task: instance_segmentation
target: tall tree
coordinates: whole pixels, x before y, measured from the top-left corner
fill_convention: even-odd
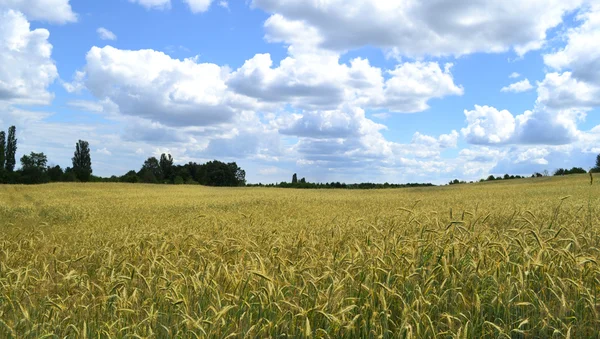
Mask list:
[[[88,141],[79,140],[76,145],[76,149],[74,155],[72,159],[73,166],[73,170],[77,179],[82,182],[86,182],[90,180],[92,172],[92,166],[89,145]]]
[[[292,184],[297,184],[298,182],[297,175],[298,174],[294,173],[292,179]]]
[[[15,158],[17,149],[16,128],[15,126],[10,126],[8,133],[8,138],[6,143],[5,160],[5,167],[8,172],[13,172],[16,164],[16,160]]]
[[[34,169],[42,171],[46,171],[47,161],[47,156],[43,153],[39,153],[31,152],[31,155],[24,155],[21,159],[21,165],[23,170],[27,170]]]
[[[148,183],[156,183],[161,180],[162,176],[160,162],[154,157],[149,157],[144,163],[138,175],[141,177],[143,182]]]
[[[0,131],[0,171],[2,171],[3,170],[5,166],[6,153],[6,134],[4,131]]]
[[[600,155],[599,153],[596,159],[596,168],[600,169]]]
[[[43,153],[39,153],[31,152],[31,155],[25,155],[20,159],[21,163],[21,174],[22,172],[21,182],[25,184],[38,184],[48,182],[49,178],[47,174],[47,156]]]
[[[169,154],[164,154],[164,152],[161,156],[160,161],[159,163],[162,174],[162,179],[171,180],[172,180],[173,172],[173,165],[174,161],[171,155]]]

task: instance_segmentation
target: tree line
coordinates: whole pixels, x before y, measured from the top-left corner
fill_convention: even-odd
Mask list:
[[[216,160],[201,164],[192,162],[182,165],[175,165],[173,157],[169,154],[162,154],[159,159],[151,157],[146,160],[138,171],[132,170],[121,176],[113,176],[106,178],[93,175],[90,147],[88,141],[80,140],[76,143],[71,167],[67,167],[63,170],[59,165],[49,166],[47,156],[43,153],[32,152],[21,157],[20,161],[21,167],[16,169],[16,157],[17,147],[16,126],[11,126],[7,133],[0,130],[0,184],[39,184],[53,182],[113,182],[163,184],[198,184],[208,186],[246,186],[323,189],[373,189],[435,186],[430,183],[410,183],[404,184],[382,183],[364,183],[348,184],[339,182],[323,183],[315,183],[309,182],[304,178],[298,179],[297,173],[293,174],[291,182],[282,182],[274,184],[246,184],[246,172],[238,166],[236,162],[226,163]],[[557,169],[553,175],[557,176],[588,173],[584,168],[574,167],[570,169]],[[506,175],[496,177],[492,175],[479,182],[502,180],[523,179],[522,175]],[[588,172],[592,173],[600,173],[600,153],[596,158],[596,166]],[[543,173],[534,173],[532,177],[550,176],[547,170]],[[456,179],[448,183],[451,185],[468,183]]]
[[[216,160],[203,164],[198,164],[193,162],[183,165],[175,165],[174,160],[170,154],[162,154],[159,160],[154,157],[149,157],[138,171],[132,170],[121,176],[113,176],[108,179],[93,175],[90,147],[88,141],[80,140],[76,143],[72,163],[72,167],[68,167],[63,170],[59,165],[49,166],[47,157],[43,152],[39,153],[33,152],[22,156],[20,160],[21,167],[16,170],[16,157],[17,147],[16,126],[11,126],[7,133],[0,130],[0,184],[40,184],[52,182],[115,182],[165,184],[199,184],[209,186],[242,186],[246,184],[245,173],[235,162],[225,163]]]
[[[570,169],[566,169],[560,168],[554,171],[553,176],[560,176],[577,174],[596,173],[600,173],[600,153],[596,158],[596,162],[594,167],[587,171],[583,168],[579,167],[574,167]],[[526,177],[518,175],[513,175],[505,174],[504,176],[500,176],[496,177],[493,175],[491,175],[485,179],[482,179],[478,182],[494,181],[503,180],[522,179]],[[551,175],[547,170],[542,173],[536,172],[531,175],[531,178],[547,177]],[[466,184],[466,181],[461,181],[456,179],[449,182],[449,185],[462,184]],[[471,181],[470,184],[475,182]]]
[[[46,154],[32,152],[21,157],[20,161],[21,167],[16,171],[16,154],[18,146],[18,140],[16,137],[16,126],[11,126],[8,130],[8,135],[5,131],[0,131],[0,183],[7,184],[38,184],[50,182],[67,181],[80,181],[84,182],[89,181],[92,175],[91,160],[89,145],[86,141],[79,140],[75,148],[74,156],[72,159],[73,167],[68,167],[64,170],[59,166],[48,166],[48,160]]]
[[[256,184],[249,184],[246,186],[259,187],[273,187],[286,188],[309,189],[380,189],[395,188],[418,187],[423,187],[436,186],[430,183],[418,183],[396,184],[387,182],[382,184],[380,183],[359,183],[349,184],[338,182],[315,183],[309,182],[304,178],[298,179],[297,173],[294,173],[291,182],[283,182],[272,184],[264,184],[260,183]]]

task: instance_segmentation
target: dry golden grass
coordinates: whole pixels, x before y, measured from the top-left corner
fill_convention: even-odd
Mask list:
[[[558,337],[595,337],[599,325],[600,263],[600,185],[590,186],[588,175],[433,188],[365,191],[325,190],[320,191],[255,188],[210,188],[194,186],[158,186],[111,184],[56,184],[32,187],[0,186],[0,337],[5,338],[238,337]]]

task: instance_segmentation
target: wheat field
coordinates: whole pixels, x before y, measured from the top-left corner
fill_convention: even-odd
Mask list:
[[[0,186],[0,338],[218,338],[265,337],[358,338],[401,337],[410,338],[543,337],[568,338],[597,336],[599,326],[600,265],[600,185],[590,185],[589,176],[554,177],[443,187],[388,190],[297,190],[270,188],[213,188],[209,187],[111,184],[54,184],[39,186]]]

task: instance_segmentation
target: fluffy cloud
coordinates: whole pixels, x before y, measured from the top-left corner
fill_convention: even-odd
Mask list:
[[[347,66],[338,64],[337,56],[326,56],[310,55],[297,58],[289,57],[281,61],[279,67],[273,68],[273,63],[269,54],[258,54],[251,59],[246,61],[240,69],[233,73],[228,83],[236,92],[270,102],[286,103],[308,109],[317,107],[334,108],[345,100],[344,84],[349,80],[349,70]]]
[[[171,4],[171,0],[128,0],[133,3],[137,3],[148,9],[166,9],[170,8]]]
[[[0,0],[0,12],[4,9],[12,9],[24,13],[29,20],[37,20],[61,24],[77,21],[77,15],[73,12],[68,0]]]
[[[52,45],[48,42],[49,32],[45,29],[30,30],[30,25],[24,15],[11,9],[7,11],[0,11],[0,66],[0,102],[23,104],[49,104],[53,98],[53,94],[48,92],[48,87],[58,76],[57,69],[51,57]]]
[[[130,2],[137,3],[148,9],[169,9],[171,6],[171,0],[129,0]],[[187,4],[189,8],[192,13],[200,13],[204,12],[208,10],[213,0],[181,0]]]
[[[404,63],[396,67],[393,71],[389,71],[390,78],[385,83],[384,88],[379,97],[375,98],[371,105],[380,108],[385,108],[395,112],[411,113],[423,111],[429,108],[428,101],[434,98],[440,98],[451,95],[463,95],[463,88],[454,84],[453,76],[450,72],[451,64],[446,64],[443,71],[437,62],[415,62],[413,63]]]
[[[509,111],[505,110],[500,111],[493,107],[476,105],[474,110],[470,111],[464,110],[468,126],[460,130],[469,143],[478,144],[500,144],[508,142],[513,136],[515,128],[515,119]]]
[[[428,101],[434,98],[440,98],[451,95],[463,95],[463,88],[455,85],[450,69],[452,64],[447,64],[442,70],[437,62],[423,62],[403,63],[387,73],[389,79],[385,80],[381,69],[371,66],[368,60],[358,58],[351,60],[349,65],[339,63],[339,57],[336,53],[314,52],[312,53],[301,53],[297,56],[290,56],[281,61],[280,65],[274,69],[270,54],[259,54],[244,63],[240,69],[233,73],[227,84],[242,94],[270,102],[284,103],[305,109],[333,109],[344,103],[353,103],[365,107],[387,109],[394,112],[408,113],[424,111],[428,108]]]
[[[598,84],[600,84],[600,4],[594,1],[588,10],[578,15],[577,19],[581,22],[580,26],[569,29],[566,35],[567,43],[565,47],[557,52],[545,55],[544,60],[545,64],[559,71],[568,70],[572,70],[572,77],[578,80]]]
[[[569,29],[566,34],[566,45],[556,52],[544,55],[544,63],[553,69],[564,73],[549,73],[539,85],[538,93],[539,97],[538,101],[550,109],[587,109],[600,106],[600,4],[593,2],[589,7],[577,16],[577,20],[581,23],[579,26]]]
[[[151,50],[130,51],[117,49],[108,46],[103,48],[93,47],[86,56],[87,63],[84,69],[87,77],[84,83],[92,94],[101,100],[107,99],[117,105],[120,113],[144,118],[169,126],[205,126],[224,123],[232,120],[238,110],[246,108],[252,103],[250,99],[245,99],[228,91],[225,81],[230,70],[214,64],[198,63],[196,59],[173,59],[164,53]]]
[[[557,73],[552,73],[546,74],[544,80],[538,83],[538,96],[537,103],[551,110],[578,109],[588,109],[600,105],[600,87],[592,83],[578,80],[572,76],[572,72],[565,72],[561,74]]]
[[[476,105],[473,111],[465,110],[467,126],[460,131],[469,143],[483,145],[524,144],[557,145],[562,145],[570,143],[578,139],[580,133],[577,128],[577,122],[582,119],[585,115],[582,111],[574,110],[548,111],[539,106],[532,111],[527,111],[515,117],[507,110],[500,111],[493,107]]]
[[[508,92],[519,93],[528,91],[532,89],[533,89],[533,87],[529,81],[528,79],[524,79],[524,80],[511,84],[508,86],[503,87],[500,92]]]
[[[103,27],[101,27],[97,29],[97,32],[100,39],[105,40],[116,40],[117,38],[115,34],[111,31]]]
[[[513,141],[514,143],[527,144],[560,145],[568,144],[578,139],[579,132],[577,128],[577,121],[583,119],[582,111],[572,110],[552,111],[544,110],[538,107],[532,111],[527,111],[523,114],[516,117],[517,124]]]
[[[457,2],[452,0],[422,1],[401,1],[353,0],[349,1],[331,0],[253,0],[253,5],[280,16],[279,23],[289,22],[271,27],[270,35],[289,42],[297,34],[288,29],[293,21],[303,31],[316,31],[320,38],[319,45],[334,50],[346,50],[368,45],[386,48],[398,55],[413,57],[428,55],[460,55],[478,52],[502,52],[513,48],[520,56],[530,50],[539,49],[544,43],[548,30],[559,25],[564,14],[578,7],[582,1],[541,0],[522,1],[518,0],[500,1],[489,1],[473,0]]]
[[[187,3],[192,13],[199,13],[204,12],[208,10],[213,0],[182,0],[186,3]]]

